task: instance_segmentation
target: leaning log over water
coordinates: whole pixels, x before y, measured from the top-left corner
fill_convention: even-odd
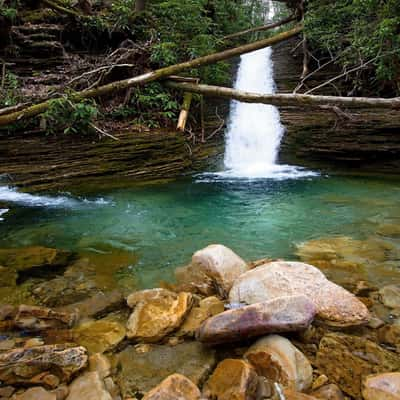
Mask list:
[[[96,97],[154,81],[179,73],[184,70],[186,70],[212,64],[263,48],[268,47],[288,39],[298,34],[303,29],[302,25],[276,35],[272,37],[213,54],[208,55],[153,71],[131,78],[110,83],[99,87],[78,92],[72,96],[72,99],[78,101],[83,99]],[[33,117],[44,112],[49,108],[51,101],[46,101],[26,108],[23,110],[0,116],[0,126],[11,124],[22,119]]]
[[[373,108],[400,109],[400,97],[387,99],[387,98],[346,97],[296,94],[261,94],[242,91],[229,88],[202,84],[196,84],[181,82],[166,81],[166,86],[172,88],[214,97],[218,97],[227,98],[249,103],[257,103],[268,104],[276,106],[290,106],[315,107],[327,106],[330,107],[357,108]]]

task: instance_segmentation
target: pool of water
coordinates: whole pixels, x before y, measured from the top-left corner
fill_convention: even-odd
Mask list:
[[[174,268],[188,262],[193,252],[211,243],[223,243],[247,260],[268,257],[295,259],[296,245],[307,240],[343,235],[362,240],[370,238],[386,242],[396,249],[400,246],[400,240],[395,227],[400,227],[400,180],[359,177],[331,176],[320,175],[295,179],[220,179],[202,175],[171,183],[128,188],[124,190],[103,191],[89,196],[61,193],[38,196],[21,195],[6,187],[0,188],[0,207],[3,211],[0,223],[0,247],[12,247],[38,245],[69,249],[103,260],[102,268],[114,271],[113,264],[118,263],[117,280],[132,276],[138,287],[155,287],[160,280],[171,280]],[[390,259],[386,260],[374,277],[377,282],[385,275],[382,271],[389,267],[391,277],[400,275],[393,251]],[[385,231],[385,225],[393,228]]]

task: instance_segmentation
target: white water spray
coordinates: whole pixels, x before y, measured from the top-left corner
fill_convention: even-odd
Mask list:
[[[232,101],[231,107],[230,123],[228,129],[224,164],[227,170],[218,175],[241,178],[274,178],[283,179],[315,174],[297,167],[286,165],[280,165],[276,163],[281,139],[284,133],[284,129],[280,121],[279,111],[275,106],[260,104],[251,104]],[[271,94],[276,90],[273,75],[272,48],[268,47],[248,54],[242,55],[235,84],[234,89],[265,94]],[[272,20],[275,13],[274,6],[270,0],[268,18]]]

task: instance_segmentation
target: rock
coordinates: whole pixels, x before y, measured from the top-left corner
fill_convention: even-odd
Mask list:
[[[206,347],[199,343],[194,342],[184,342],[173,347],[160,345],[153,345],[144,352],[141,351],[137,352],[134,347],[130,346],[117,355],[116,361],[119,368],[118,382],[124,398],[137,395],[141,396],[153,388],[170,375],[177,373],[184,375],[192,381],[197,386],[201,385],[212,370],[215,364],[215,351]]]
[[[256,370],[257,374],[265,377],[274,382],[280,383],[285,388],[291,389],[300,392],[305,391],[311,387],[313,376],[312,368],[310,363],[303,353],[296,348],[288,339],[278,335],[271,335],[260,339],[253,344],[247,351],[244,356]]]
[[[27,390],[21,394],[16,394],[10,399],[15,400],[57,400],[57,398],[55,394],[44,389],[45,388],[39,387],[35,387]]]
[[[200,326],[196,333],[196,337],[199,341],[213,344],[238,341],[251,337],[260,336],[270,333],[294,331],[305,329],[312,321],[316,312],[314,304],[306,297],[302,295],[276,298],[270,301],[266,301],[243,307],[226,311],[208,319]]]
[[[315,398],[323,400],[344,400],[344,396],[342,392],[338,386],[334,384],[329,384],[321,387],[311,393]]]
[[[33,380],[38,384],[41,382],[46,382],[46,377],[56,375],[61,382],[68,382],[74,374],[86,367],[88,359],[86,351],[83,347],[74,347],[66,345],[47,345],[27,349],[23,348],[14,349],[0,354],[0,381],[6,384],[12,384],[17,383],[24,384],[28,384]]]
[[[382,301],[384,305],[390,308],[400,308],[400,285],[396,285],[392,284],[394,285],[388,285],[382,288],[379,292]]]
[[[127,297],[127,303],[130,308],[135,308],[139,303],[143,302],[145,303],[151,301],[157,301],[162,302],[166,300],[175,299],[177,295],[175,292],[162,288],[156,288],[152,289],[148,289],[134,292]]]
[[[135,308],[128,321],[127,326],[127,334],[128,338],[139,341],[152,343],[160,341],[164,337],[175,330],[179,327],[190,310],[193,303],[193,298],[190,293],[182,292],[178,294],[162,289],[155,289],[152,295],[149,291],[143,291],[147,293],[142,293],[143,300],[135,303],[131,298],[140,299],[140,293],[135,293],[128,298],[129,304],[136,304]]]
[[[200,392],[196,385],[193,384],[189,379],[184,376],[180,374],[174,374],[163,380],[158,386],[157,386],[149,392],[143,397],[143,400],[200,400],[201,393]]]
[[[314,303],[317,309],[317,318],[329,325],[343,327],[367,323],[370,317],[368,310],[364,304],[348,291],[328,280],[322,272],[311,265],[298,262],[273,262],[256,268],[245,273],[236,280],[231,290],[229,297],[230,302],[243,302],[250,304],[272,300],[278,297],[294,295],[305,295]]]
[[[400,353],[400,325],[385,325],[378,330],[378,339],[380,343],[383,343],[392,346]]]
[[[119,387],[115,384],[114,380],[110,377],[106,377],[104,380],[105,387],[106,389],[110,394],[114,400],[121,400],[120,391]]]
[[[44,345],[45,344],[43,340],[44,339],[39,338],[35,337],[37,338],[31,338],[29,339],[24,343],[24,347],[27,348],[35,347]]]
[[[323,375],[319,375],[315,380],[312,385],[312,390],[316,390],[320,388],[322,386],[326,384],[329,380],[327,376],[322,374]]]
[[[109,376],[111,372],[111,365],[109,359],[104,355],[100,353],[95,353],[89,357],[89,370],[93,372],[94,371],[98,373],[101,379],[103,379]]]
[[[372,314],[370,321],[368,322],[368,326],[373,329],[377,329],[385,325],[384,321],[383,321],[379,318],[373,315]]]
[[[113,311],[118,310],[123,308],[125,301],[121,292],[117,290],[105,293],[101,292],[97,293],[91,297],[79,302],[70,304],[59,309],[63,312],[77,313],[80,318],[100,318]]]
[[[67,400],[112,400],[112,397],[106,389],[104,383],[97,372],[87,372],[75,379],[71,384],[69,388],[69,395],[67,396]]]
[[[86,322],[73,330],[73,337],[75,342],[87,348],[90,353],[102,353],[110,350],[114,348],[125,338],[126,332],[124,326],[117,322],[102,320]]]
[[[175,291],[182,291],[186,292],[197,293],[206,296],[211,296],[217,294],[216,288],[211,278],[207,276],[204,272],[197,267],[197,265],[191,264],[183,267],[179,267],[175,269],[176,289]]]
[[[375,375],[369,376],[364,380],[362,389],[362,393],[365,400],[400,400],[400,372],[395,372],[393,373],[386,373]]]
[[[361,337],[353,336],[337,333],[329,333],[324,336],[320,343],[316,359],[316,364],[320,371],[324,373],[346,393],[357,399],[361,398],[361,383],[363,378],[369,375],[377,373],[395,371],[400,368],[400,357],[371,341]]]
[[[69,328],[74,324],[77,318],[76,314],[73,314],[65,312],[59,312],[49,308],[25,305],[19,305],[17,314],[15,318],[14,323],[17,328],[25,330],[38,331],[55,328]]]
[[[0,249],[0,265],[7,267],[19,272],[31,270],[30,273],[36,274],[45,270],[51,270],[60,267],[65,267],[71,259],[71,253],[66,251],[38,246],[32,247],[17,248],[5,249]]]
[[[285,400],[315,400],[317,399],[313,396],[308,395],[303,393],[296,392],[289,389],[287,389],[283,391],[283,392]]]
[[[217,287],[219,294],[223,297],[227,296],[235,280],[242,274],[249,270],[249,268],[244,260],[242,259],[230,249],[220,244],[212,244],[194,253],[192,257],[192,264],[194,265],[213,281]]]
[[[207,398],[218,400],[229,400],[233,399],[238,400],[256,400],[256,396],[258,384],[258,379],[257,374],[252,366],[243,360],[235,359],[226,359],[219,363],[216,369],[206,383],[203,389],[203,395]]]
[[[11,397],[14,392],[15,392],[15,388],[11,386],[3,386],[5,387],[0,387],[0,398],[7,398]]]
[[[177,337],[182,336],[193,337],[196,331],[205,320],[224,311],[224,303],[215,296],[211,296],[201,300],[198,307],[193,307],[185,320],[182,325],[179,329],[175,334]]]
[[[16,286],[16,283],[18,275],[16,271],[12,268],[6,267],[0,265],[0,287],[15,286]]]
[[[69,389],[67,385],[61,385],[52,391],[56,396],[56,399],[59,400],[65,400],[69,393]]]

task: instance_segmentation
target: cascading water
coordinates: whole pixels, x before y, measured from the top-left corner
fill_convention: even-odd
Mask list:
[[[230,121],[226,138],[225,166],[227,170],[217,175],[242,178],[274,178],[283,179],[315,174],[297,167],[276,164],[281,139],[284,133],[284,129],[281,123],[278,109],[271,105],[243,103],[232,100]],[[268,94],[274,93],[275,87],[273,75],[272,49],[268,47],[248,54],[242,55],[235,84],[235,89],[244,91]],[[268,1],[269,9],[268,19],[273,20],[275,12],[272,0]]]

